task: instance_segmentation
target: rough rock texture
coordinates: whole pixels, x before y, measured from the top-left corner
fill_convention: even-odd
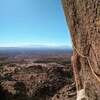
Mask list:
[[[65,86],[57,92],[51,100],[75,100],[76,98],[76,90],[75,83],[71,84]]]
[[[62,0],[63,2],[64,10],[67,21],[69,26],[74,47],[74,55],[76,52],[78,59],[76,59],[78,63],[79,68],[78,68],[80,79],[81,79],[82,87],[78,89],[85,88],[85,92],[86,94],[89,98],[89,100],[100,100],[100,65],[100,0]],[[98,79],[96,78],[99,77]],[[84,56],[86,57],[83,57]]]

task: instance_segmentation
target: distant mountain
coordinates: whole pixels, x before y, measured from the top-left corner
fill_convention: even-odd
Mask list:
[[[57,46],[55,47],[51,46],[53,47],[47,46],[40,46],[42,47],[38,46],[25,46],[23,47],[0,47],[0,55],[4,54],[8,55],[17,54],[33,54],[31,53],[40,54],[53,54],[51,53],[56,54],[65,53],[72,54],[72,48],[68,48],[64,46]]]
[[[0,50],[4,50],[8,49],[6,50],[14,49],[12,50],[17,49],[36,49],[34,50],[38,49],[42,50],[45,49],[43,50],[47,49],[45,50],[50,49],[48,50],[52,49],[65,50],[65,49],[68,50],[72,50],[72,48],[68,46],[60,46],[52,45],[54,46],[50,45],[52,46],[48,45],[29,45],[27,46],[12,47],[0,47]]]

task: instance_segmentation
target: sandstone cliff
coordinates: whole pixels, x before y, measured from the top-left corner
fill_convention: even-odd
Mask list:
[[[70,30],[73,43],[73,48],[74,48],[72,60],[74,76],[75,76],[76,85],[77,89],[77,93],[79,93],[79,91],[84,90],[85,94],[85,99],[92,100],[100,100],[100,0],[62,0],[65,14],[69,27]],[[78,94],[77,99],[79,100],[78,97],[81,94]]]

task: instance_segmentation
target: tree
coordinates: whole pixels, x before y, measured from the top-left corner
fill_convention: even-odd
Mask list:
[[[25,84],[22,82],[17,82],[16,84],[15,82],[14,89],[16,90],[16,94],[14,96],[14,100],[28,100],[27,91]]]
[[[80,93],[83,89],[85,93],[85,95],[88,99],[89,100],[100,100],[100,0],[62,0],[65,14],[69,27],[71,34],[73,45],[73,53],[72,62],[74,74],[77,88],[77,93]],[[81,94],[78,94],[77,99],[78,97]]]

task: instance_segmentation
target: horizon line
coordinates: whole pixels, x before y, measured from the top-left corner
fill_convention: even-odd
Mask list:
[[[58,44],[60,43],[57,44],[53,43],[49,44],[51,43],[39,44],[40,43],[35,44],[31,44],[27,43],[23,44],[18,44],[14,43],[16,44],[12,43],[14,44],[8,44],[4,45],[6,44],[2,44],[1,43],[0,48],[5,47],[61,47],[72,48],[72,45]]]
[[[0,46],[0,48],[71,48],[72,50],[72,46],[64,45],[30,45],[32,46],[28,45],[24,46],[26,45],[21,45],[19,46]]]

